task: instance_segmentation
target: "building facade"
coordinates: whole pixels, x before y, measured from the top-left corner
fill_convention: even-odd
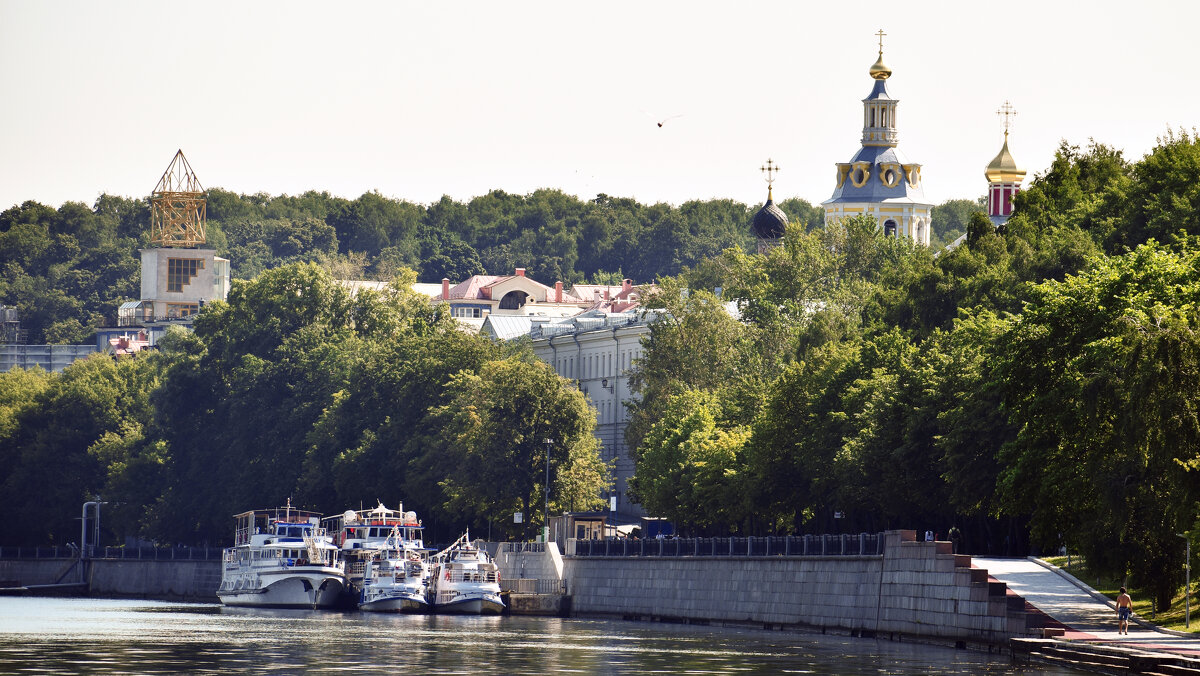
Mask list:
[[[625,403],[635,398],[629,384],[629,374],[635,361],[642,355],[642,340],[649,332],[649,325],[657,315],[641,312],[631,311],[617,314],[591,312],[567,320],[535,325],[532,330],[533,350],[540,359],[552,365],[560,376],[575,381],[597,412],[596,436],[601,443],[601,458],[613,466],[614,486],[609,498],[616,497],[616,510],[618,514],[631,517],[645,515],[640,505],[632,503],[627,496],[629,478],[634,474],[635,466],[625,439],[625,431],[629,418]]]

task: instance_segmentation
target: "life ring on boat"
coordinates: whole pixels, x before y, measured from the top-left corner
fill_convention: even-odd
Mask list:
[[[450,572],[448,569],[445,573],[445,580],[448,581],[449,581],[451,577]]]

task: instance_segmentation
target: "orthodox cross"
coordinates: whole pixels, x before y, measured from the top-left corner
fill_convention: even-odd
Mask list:
[[[1017,113],[1007,99],[1004,104],[997,111],[997,115],[1004,115],[1004,122],[1005,136],[1007,137],[1009,128],[1011,123],[1010,117],[1015,116]]]
[[[881,28],[876,34],[879,38],[879,55],[882,56],[882,38],[887,35]]]
[[[774,173],[779,172],[779,167],[773,163],[773,160],[769,158],[766,162],[764,166],[760,167],[760,170],[767,176],[766,180],[769,186],[774,182]]]

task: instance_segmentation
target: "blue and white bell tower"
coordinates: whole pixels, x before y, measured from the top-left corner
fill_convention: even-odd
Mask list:
[[[822,203],[827,224],[841,218],[865,214],[877,220],[880,228],[887,236],[906,237],[929,246],[932,206],[924,198],[920,165],[909,161],[899,150],[896,117],[898,100],[891,97],[887,90],[886,83],[892,72],[884,63],[882,56],[882,39],[885,33],[879,30],[879,56],[868,72],[876,82],[869,96],[863,100],[863,118],[862,147],[850,162],[837,164],[837,184],[831,198]]]

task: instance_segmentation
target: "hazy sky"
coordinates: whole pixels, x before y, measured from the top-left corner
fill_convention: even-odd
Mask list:
[[[1195,69],[1200,2],[652,2],[75,2],[0,0],[0,211],[30,198],[55,206],[72,199],[91,205],[101,193],[140,197],[149,194],[177,148],[183,149],[204,185],[246,193],[297,194],[313,188],[352,198],[368,191],[427,204],[445,194],[463,200],[496,188],[522,194],[546,186],[590,199],[600,192],[651,202],[725,197],[756,204],[766,197],[759,166],[770,156],[780,165],[775,197],[799,196],[817,203],[831,196],[837,162],[848,161],[860,146],[862,100],[873,85],[867,73],[876,56],[876,31],[883,27],[885,62],[894,70],[888,89],[898,100],[899,148],[923,167],[926,195],[932,202],[984,194],[983,169],[1000,148],[1003,128],[995,110],[1007,99],[1017,108],[1009,148],[1030,176],[1046,169],[1061,139],[1084,146],[1090,137],[1140,159],[1169,127],[1190,129],[1200,121],[1200,78]]]

